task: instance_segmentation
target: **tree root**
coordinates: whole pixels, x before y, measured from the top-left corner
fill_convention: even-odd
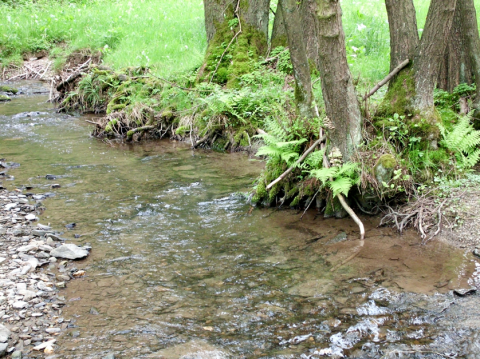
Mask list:
[[[427,194],[418,197],[413,201],[402,207],[394,209],[387,205],[387,212],[381,220],[379,226],[388,225],[393,225],[401,235],[405,229],[409,227],[413,227],[419,232],[422,239],[422,244],[426,244],[441,232],[442,226],[442,210],[444,209],[445,205],[450,199],[446,199],[439,203],[437,197]],[[464,196],[462,194],[457,197]]]

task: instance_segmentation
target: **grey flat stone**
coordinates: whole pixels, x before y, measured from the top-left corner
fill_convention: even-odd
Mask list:
[[[1,323],[0,326],[0,342],[3,343],[7,342],[9,337],[11,333],[9,329],[3,325]]]
[[[80,259],[86,257],[90,253],[86,250],[74,244],[63,244],[57,248],[53,249],[50,253],[50,255],[57,258],[72,259]]]

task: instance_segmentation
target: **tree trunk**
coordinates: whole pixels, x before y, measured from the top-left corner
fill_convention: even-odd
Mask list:
[[[309,61],[310,67],[314,66],[317,71],[320,66],[320,54],[319,52],[320,48],[318,36],[319,30],[319,26],[318,19],[315,13],[316,4],[314,0],[303,0],[301,4],[300,11],[301,12],[304,35],[304,39],[306,44],[306,48],[307,56]]]
[[[299,9],[297,5],[297,0],[280,0],[278,8],[282,8],[281,13],[283,16],[290,52],[290,56],[293,67],[294,76],[296,85],[295,90],[295,98],[298,111],[300,116],[307,119],[315,117],[315,112],[313,108],[313,96],[310,71],[303,34],[302,20]]]
[[[456,0],[432,0],[429,9],[425,26],[418,50],[415,56],[414,60],[415,86],[414,109],[427,119],[435,121],[434,108],[433,93],[450,32],[455,10]]]
[[[361,130],[362,122],[360,108],[347,61],[344,31],[342,25],[340,3],[336,0],[315,0],[314,12],[318,19],[320,58],[320,65],[319,69],[322,82],[322,88],[326,111],[327,115],[335,128],[328,133],[333,145],[339,148],[345,161],[349,160],[355,150],[362,140]]]
[[[449,36],[448,42],[443,59],[437,81],[437,87],[449,92],[453,91],[455,87],[462,83],[472,84],[473,80],[472,63],[469,54],[467,40],[465,32],[466,28],[463,23],[465,14],[462,8],[466,5],[465,3],[474,0],[465,0],[461,1],[457,1],[454,17]]]
[[[319,54],[318,31],[318,20],[314,13],[315,5],[315,0],[303,0],[300,5],[299,10],[301,18],[301,26],[303,29],[303,38],[305,43],[306,53],[311,68],[312,64],[318,71],[320,59]],[[280,46],[287,46],[288,42],[287,36],[285,28],[285,23],[283,10],[279,1],[274,21],[271,43],[271,49]]]
[[[419,40],[415,9],[412,0],[385,0],[388,18],[390,34],[390,73],[402,62],[408,58],[412,62],[418,45],[419,45]],[[389,89],[395,81],[395,79],[390,80]]]
[[[279,1],[275,15],[274,20],[271,41],[271,48],[273,49],[280,46],[284,47],[288,46],[288,41],[285,26],[282,6],[281,5],[281,1]]]
[[[406,57],[413,60],[413,64],[400,72],[389,84],[389,88],[377,113],[378,117],[387,117],[397,113],[401,115],[413,115],[415,121],[423,118],[428,121],[421,136],[426,139],[435,140],[439,132],[436,124],[438,116],[434,108],[433,94],[445,51],[455,10],[456,0],[431,0],[423,35],[419,42],[416,30],[415,16],[415,10],[411,0],[386,0],[386,6],[388,14],[391,37],[391,67]],[[401,17],[411,20],[401,21]]]
[[[235,87],[240,76],[250,71],[251,60],[257,60],[258,56],[266,54],[267,48],[269,8],[270,0],[204,0],[205,18],[205,25],[208,42],[205,64],[200,70],[198,76],[199,80],[213,80],[231,87]]]
[[[480,120],[480,38],[479,34],[474,0],[461,0],[456,2],[461,14],[463,28],[463,32],[465,37],[465,43],[467,47],[469,55],[476,86],[476,91],[475,98],[473,102],[474,118],[476,121]]]
[[[209,43],[214,37],[217,31],[222,28],[222,24],[227,20],[232,19],[235,15],[234,13],[238,3],[237,0],[204,0],[205,27],[207,35],[207,39]],[[241,13],[241,17],[244,22],[262,33],[267,37],[268,35],[269,12],[270,0],[250,0],[248,1],[242,1],[239,7]]]

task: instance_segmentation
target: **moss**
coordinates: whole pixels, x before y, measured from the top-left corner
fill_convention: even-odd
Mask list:
[[[7,95],[4,95],[0,94],[0,102],[12,101],[11,100]]]
[[[117,126],[118,121],[117,119],[113,119],[109,121],[105,127],[105,132],[108,133],[112,132],[113,130],[113,128],[116,124]]]
[[[111,102],[111,103],[108,104],[106,113],[109,114],[113,112],[120,111],[124,109],[127,105],[125,104],[115,104]]]
[[[383,154],[378,160],[374,168],[375,176],[379,184],[388,183],[392,178],[394,170],[397,165],[397,161],[395,157],[391,154]]]
[[[244,128],[240,128],[236,133],[234,137],[234,145],[237,146],[248,147],[250,144],[250,140],[249,136],[247,132]]]
[[[239,30],[239,27],[231,28],[229,23],[233,18],[233,10],[232,15],[228,17],[221,23],[215,23],[216,32],[207,49],[205,59],[205,70],[200,76],[199,80],[209,80],[216,69],[213,79],[216,83],[225,84],[231,89],[239,86],[239,77],[250,72],[254,62],[258,60],[259,55],[266,53],[267,46],[265,35],[246,23],[242,19],[242,31],[233,43],[228,47],[232,39]]]
[[[382,102],[377,111],[376,116],[383,117],[389,117],[396,113],[400,115],[410,115],[412,110],[411,106],[411,102],[415,94],[415,86],[413,68],[409,67],[402,71],[393,79],[392,79],[388,90]]]
[[[10,86],[4,85],[0,85],[0,92],[7,92],[9,93],[16,94],[18,93],[18,89],[15,88]]]
[[[288,40],[286,35],[282,35],[272,39],[271,46],[272,50],[273,49],[280,46],[283,47],[287,47],[288,45]]]

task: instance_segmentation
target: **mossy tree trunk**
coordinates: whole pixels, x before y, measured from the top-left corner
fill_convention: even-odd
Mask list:
[[[283,11],[281,4],[281,1],[279,1],[275,14],[272,32],[271,39],[271,49],[281,46],[285,47],[288,46],[288,41],[285,27]]]
[[[430,119],[435,120],[433,93],[445,50],[448,41],[450,30],[453,20],[457,0],[432,0],[429,9],[426,22],[417,53],[415,54],[413,66],[415,73],[415,86],[414,109],[429,120]]]
[[[267,50],[269,11],[270,0],[204,0],[205,22],[208,44],[205,63],[199,72],[199,80],[211,80],[234,87],[238,81],[238,77],[250,71],[250,60],[255,60],[261,55],[265,55]]]
[[[361,130],[362,126],[362,120],[360,108],[347,61],[345,39],[341,17],[342,13],[339,1],[335,0],[315,0],[313,9],[318,19],[318,33],[320,64],[319,68],[326,111],[327,116],[335,127],[329,134],[332,144],[340,149],[344,160],[349,159],[362,140]]]
[[[444,56],[441,71],[438,80],[438,87],[451,92],[459,85],[463,83],[469,84],[476,83],[476,95],[473,103],[474,117],[476,121],[480,120],[480,40],[474,0],[457,0],[454,18],[447,47]]]
[[[475,99],[473,100],[474,117],[476,121],[480,121],[480,38],[478,28],[477,18],[474,0],[459,0],[457,3],[462,19],[463,31],[469,55],[472,68],[472,72],[475,79],[476,89]]]
[[[471,84],[473,81],[473,76],[471,59],[468,54],[467,41],[465,32],[466,28],[464,27],[462,9],[469,0],[463,0],[461,1],[457,1],[453,22],[451,28],[447,45],[443,58],[437,82],[437,87],[449,92],[451,92],[461,83],[466,83]]]
[[[295,98],[298,112],[301,117],[309,119],[316,116],[313,106],[314,101],[313,96],[310,72],[303,32],[302,19],[299,8],[297,4],[297,0],[279,0],[279,7],[283,16],[290,52],[290,56],[293,67],[294,76],[296,85],[295,90]]]
[[[400,63],[407,59],[413,60],[417,48],[419,44],[418,30],[414,5],[412,0],[385,0],[387,10],[390,34],[390,42],[391,46],[390,51],[390,72],[394,70]],[[396,82],[394,77],[390,82],[389,87],[391,87]]]
[[[438,120],[438,116],[434,108],[433,94],[448,41],[455,10],[456,0],[431,0],[426,22],[421,38],[419,42],[415,15],[415,9],[411,0],[386,0],[386,5],[390,28],[391,48],[391,68],[408,57],[413,63],[399,73],[389,84],[389,89],[380,108],[379,116],[389,116],[396,112],[401,115],[412,114],[416,119],[424,117],[431,126],[425,135],[431,139],[439,134],[435,124]]]

